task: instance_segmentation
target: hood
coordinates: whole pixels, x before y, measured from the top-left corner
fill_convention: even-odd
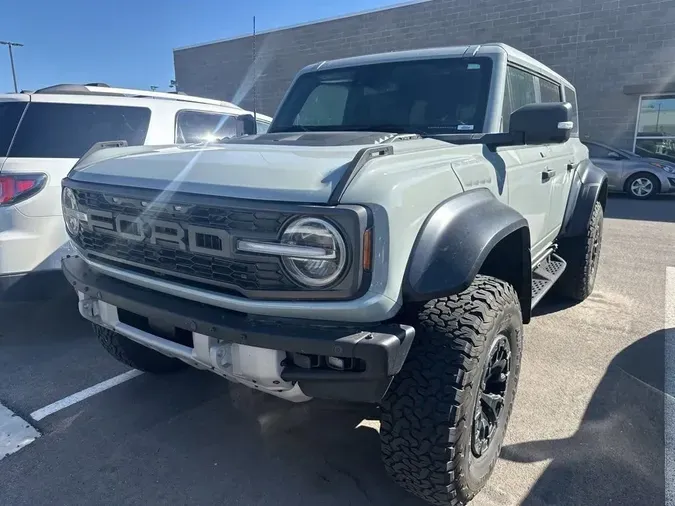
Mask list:
[[[165,148],[139,154],[123,155],[101,160],[74,170],[68,177],[76,181],[160,190],[247,199],[315,203],[326,203],[333,189],[347,169],[347,165],[353,158],[361,146],[337,147],[332,148],[240,145],[230,145],[221,147]]]
[[[317,135],[313,133],[309,142],[300,134],[295,134],[295,143],[285,135],[282,143],[277,141],[278,136],[253,136],[244,142],[230,142],[214,145],[112,148],[99,151],[80,161],[68,177],[74,181],[236,198],[306,203],[327,203],[333,190],[348,169],[350,163],[359,150],[392,139],[392,134],[365,134],[361,132],[335,142],[335,134],[327,134],[324,143],[317,142]]]

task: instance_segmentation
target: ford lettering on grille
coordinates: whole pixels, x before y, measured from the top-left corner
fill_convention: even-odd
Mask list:
[[[183,224],[141,216],[133,216],[122,214],[115,214],[107,211],[89,210],[87,214],[89,226],[99,232],[116,235],[127,240],[143,242],[162,247],[172,247],[184,251],[222,257],[231,257],[231,246],[230,235],[227,231],[188,224]]]

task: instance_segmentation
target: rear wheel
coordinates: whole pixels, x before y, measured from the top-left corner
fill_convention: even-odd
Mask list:
[[[105,328],[99,325],[93,324],[94,330],[98,339],[107,352],[120,362],[125,364],[133,368],[146,372],[158,374],[162,374],[174,372],[187,367],[187,364],[177,359],[168,357],[135,342],[111,330]]]
[[[629,196],[636,199],[648,199],[657,194],[660,190],[660,184],[657,178],[650,174],[644,173],[642,174],[637,174],[629,178],[626,183],[625,189]]]
[[[563,239],[559,246],[559,253],[567,263],[567,268],[554,287],[559,295],[581,302],[591,294],[593,290],[599,264],[602,240],[603,224],[603,210],[600,203],[596,201],[585,235]]]
[[[390,476],[403,488],[434,505],[444,506],[464,504],[471,500],[484,486],[492,472],[501,449],[516,390],[522,350],[522,319],[518,297],[514,289],[506,283],[491,277],[477,276],[471,286],[461,294],[428,302],[418,311],[415,341],[401,372],[394,380],[381,406],[381,446],[384,465]]]

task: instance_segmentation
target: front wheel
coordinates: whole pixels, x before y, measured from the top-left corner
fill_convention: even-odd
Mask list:
[[[443,506],[466,504],[482,489],[492,472],[500,452],[516,391],[522,351],[522,319],[518,296],[510,285],[495,278],[479,275],[468,289],[461,294],[428,302],[418,311],[415,340],[403,368],[394,380],[381,406],[381,447],[384,464],[389,475],[403,488],[434,505]]]
[[[149,373],[160,374],[171,373],[186,368],[187,364],[177,359],[168,357],[162,354],[133,341],[113,331],[96,324],[93,324],[94,331],[99,341],[107,352],[120,362],[131,367]]]

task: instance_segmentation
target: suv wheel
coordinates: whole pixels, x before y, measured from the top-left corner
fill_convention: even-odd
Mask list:
[[[602,242],[603,222],[603,210],[600,203],[596,201],[588,226],[586,235],[564,239],[560,242],[559,253],[567,263],[567,267],[554,288],[559,295],[581,302],[587,298],[592,293],[598,269]]]
[[[645,174],[636,174],[627,180],[625,188],[629,196],[636,199],[647,199],[652,197],[660,191],[660,184],[657,178],[652,175],[644,173]]]
[[[187,367],[187,364],[177,359],[168,357],[135,342],[115,332],[94,323],[93,327],[96,335],[103,347],[118,361],[136,369],[146,372],[158,374],[168,373],[177,371]]]
[[[396,376],[381,406],[381,447],[385,467],[390,476],[405,489],[432,504],[442,506],[464,504],[470,500],[482,489],[492,472],[501,449],[517,386],[522,350],[522,317],[517,293],[510,285],[495,278],[479,275],[465,292],[454,296],[430,301],[419,310],[415,341],[401,372]]]

